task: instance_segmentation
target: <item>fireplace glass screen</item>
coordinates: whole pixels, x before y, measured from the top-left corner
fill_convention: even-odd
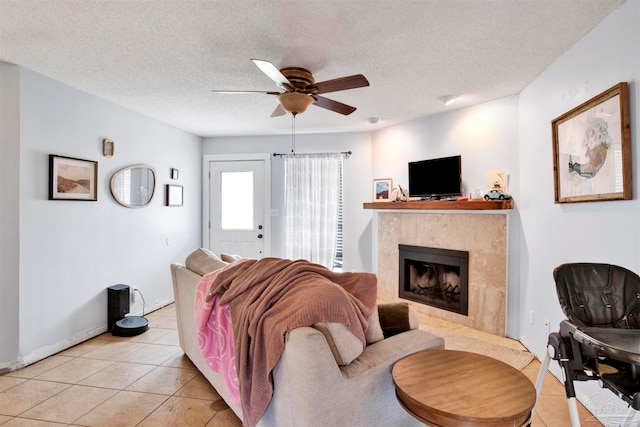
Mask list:
[[[465,315],[468,315],[468,252],[443,249],[403,245],[399,245],[400,257],[399,276],[399,297],[407,299],[442,309]]]

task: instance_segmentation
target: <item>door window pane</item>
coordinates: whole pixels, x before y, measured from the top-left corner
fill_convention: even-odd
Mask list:
[[[254,230],[253,215],[254,190],[253,185],[253,171],[248,171],[244,172],[221,172],[221,230]]]

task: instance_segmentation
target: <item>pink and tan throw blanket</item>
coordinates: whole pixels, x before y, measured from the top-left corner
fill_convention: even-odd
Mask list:
[[[212,283],[220,270],[217,270],[203,277],[197,287],[195,297],[195,319],[197,331],[199,349],[203,355],[208,366],[213,371],[221,374],[232,403],[237,407],[241,407],[240,395],[236,367],[231,315],[228,305],[221,305],[217,296],[207,301],[207,296]]]
[[[196,307],[196,319],[198,327],[210,327],[211,322],[198,322],[220,308],[228,305],[231,315],[235,353],[235,365],[239,380],[239,388],[243,414],[243,425],[254,427],[266,411],[271,399],[273,390],[270,374],[284,350],[286,332],[301,326],[310,326],[318,322],[335,322],[345,324],[353,334],[365,342],[365,330],[376,303],[376,276],[369,273],[335,273],[322,266],[302,260],[293,261],[279,258],[264,258],[259,260],[251,259],[242,259],[203,277],[201,285],[211,284],[204,303]],[[213,321],[218,323],[219,309]],[[219,354],[227,351],[214,350]]]

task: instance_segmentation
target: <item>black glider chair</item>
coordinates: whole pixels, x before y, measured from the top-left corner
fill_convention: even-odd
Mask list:
[[[598,380],[603,388],[609,389],[629,405],[628,419],[633,418],[634,412],[640,409],[640,276],[626,269],[615,265],[592,263],[570,263],[558,266],[553,273],[560,305],[567,319],[560,322],[559,332],[552,332],[548,337],[547,354],[543,361],[536,385],[538,397],[551,359],[558,361],[563,372],[564,384],[573,427],[580,427],[573,381]]]

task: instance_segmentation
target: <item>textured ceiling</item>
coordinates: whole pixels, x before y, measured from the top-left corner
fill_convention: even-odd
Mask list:
[[[344,116],[313,106],[296,118],[296,133],[369,130],[418,117],[516,94],[625,0],[331,0],[281,1],[212,0],[206,1],[155,0],[119,1],[0,0],[0,60],[17,64],[94,95],[201,136],[275,134],[291,132],[291,116],[269,117],[277,104],[276,97],[262,94],[228,95],[211,93],[212,89],[279,90],[249,59],[256,58],[272,61],[277,67],[294,66],[309,68],[317,82],[362,72],[368,78],[371,86],[325,95],[330,98],[359,108],[351,116]],[[437,98],[446,95],[462,95],[460,102],[446,107]],[[379,116],[381,122],[372,126],[366,119]]]

